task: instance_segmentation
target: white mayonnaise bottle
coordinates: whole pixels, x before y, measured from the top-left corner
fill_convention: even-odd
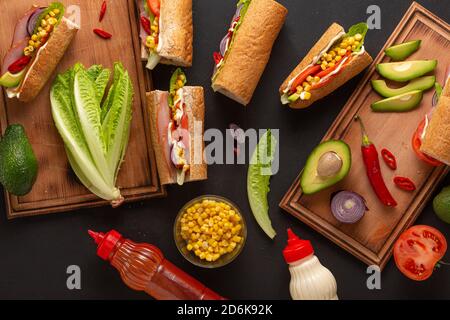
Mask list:
[[[295,235],[291,229],[288,229],[288,244],[283,251],[284,258],[289,265],[289,269],[291,276],[290,289],[290,293],[293,300],[338,300],[336,281],[332,273],[320,263],[319,259],[314,255],[314,251],[310,241],[304,240]]]

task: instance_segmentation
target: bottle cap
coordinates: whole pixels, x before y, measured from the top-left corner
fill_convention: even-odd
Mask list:
[[[89,235],[93,238],[95,242],[98,246],[97,251],[97,255],[104,260],[108,260],[110,256],[118,241],[122,238],[121,234],[114,230],[109,231],[105,234],[100,232],[95,232],[91,230],[88,230]]]
[[[314,251],[310,241],[300,239],[290,228],[287,230],[288,234],[288,243],[283,251],[283,255],[285,260],[288,264],[302,259],[310,255],[314,254]]]

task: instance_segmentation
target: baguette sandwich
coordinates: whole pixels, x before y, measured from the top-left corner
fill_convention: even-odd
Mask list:
[[[152,91],[147,94],[151,125],[151,136],[157,164],[161,185],[178,183],[180,185],[187,182],[207,179],[207,166],[203,158],[204,145],[203,140],[205,106],[204,105],[204,93],[202,87],[185,86],[186,78],[181,69],[177,69],[171,78],[170,91]]]
[[[430,115],[427,115],[423,123],[419,125],[418,134],[414,136],[413,143],[414,149],[417,149],[417,143],[416,141],[421,139],[421,143],[419,145],[419,153],[416,151],[420,158],[430,164],[435,166],[444,164],[450,166],[450,80],[447,79],[446,84],[440,95],[437,105]],[[425,159],[422,158],[424,154]]]
[[[137,0],[139,5],[140,17],[141,59],[147,62],[147,68],[153,70],[159,63],[187,67],[192,65],[193,47],[192,0]]]
[[[220,52],[215,52],[214,55],[215,66],[212,79],[212,87],[215,92],[219,92],[243,105],[247,105],[250,101],[270,57],[271,51],[275,41],[284,23],[287,13],[287,9],[273,0],[240,0],[237,6],[237,10],[232,20],[231,25],[226,35],[222,40],[220,44]]]
[[[309,52],[305,58],[300,62],[283,83],[279,90],[282,104],[288,104],[292,108],[298,109],[308,107],[316,101],[326,96],[344,84],[365,69],[372,62],[372,58],[364,49],[364,39],[368,29],[367,24],[361,23],[352,26],[346,34],[345,29],[337,23],[333,23]]]
[[[10,49],[6,54],[2,63],[0,85],[6,88],[6,93],[9,98],[16,98],[23,102],[28,102],[34,99],[43,88],[65,53],[71,42],[80,27],[68,19],[64,17],[65,8],[60,2],[55,2],[46,7],[33,6],[16,24],[12,44]]]

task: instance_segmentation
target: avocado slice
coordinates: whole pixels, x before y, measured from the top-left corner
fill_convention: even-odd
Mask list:
[[[351,151],[349,146],[344,142],[340,140],[330,140],[320,144],[312,151],[307,160],[300,180],[301,187],[304,194],[313,194],[329,187],[337,183],[346,177],[351,167]]]
[[[407,93],[396,96],[382,100],[376,102],[371,105],[372,110],[376,112],[404,112],[409,111],[413,109],[419,105],[423,97],[423,91],[419,90],[414,90]]]
[[[390,47],[385,50],[385,54],[391,58],[395,61],[403,61],[413,53],[418,50],[421,44],[421,40],[414,40],[412,41],[411,41],[396,45]]]
[[[21,82],[25,75],[25,69],[16,74],[13,74],[9,72],[6,72],[0,79],[0,86],[2,86],[8,88],[13,88],[18,86]]]
[[[375,91],[383,97],[388,98],[403,94],[415,90],[427,90],[433,87],[436,81],[436,76],[425,76],[415,79],[411,80],[408,84],[400,88],[391,88],[387,86],[385,80],[372,80],[372,86]]]
[[[427,73],[432,71],[436,68],[437,64],[437,60],[417,60],[415,61],[408,61],[400,62],[384,63],[378,64],[376,67],[378,72],[384,77],[390,80],[401,82],[405,82],[421,76]]]

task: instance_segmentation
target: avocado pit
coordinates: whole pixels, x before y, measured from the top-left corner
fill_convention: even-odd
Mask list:
[[[317,173],[319,177],[324,178],[329,178],[334,176],[338,174],[343,166],[343,162],[341,158],[337,153],[333,151],[329,151],[329,152],[324,153],[319,159],[317,166]]]

